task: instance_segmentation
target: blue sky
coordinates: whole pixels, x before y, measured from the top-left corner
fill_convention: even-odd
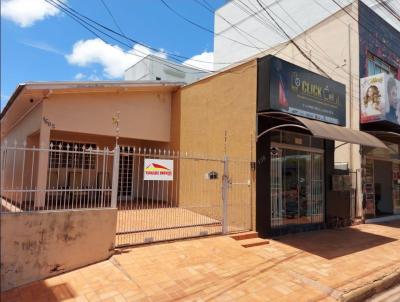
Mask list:
[[[18,83],[30,81],[89,80],[116,80],[121,79],[122,70],[140,57],[128,55],[121,50],[128,50],[125,46],[114,47],[118,43],[108,38],[109,46],[97,38],[65,14],[58,11],[42,0],[1,0],[2,9],[1,16],[1,108],[3,108]],[[194,26],[179,18],[166,8],[160,0],[103,0],[111,11],[124,33],[134,39],[158,49],[188,57],[200,55],[201,60],[212,61],[213,35]],[[194,0],[165,0],[169,5],[190,19],[208,28],[213,29],[213,15]],[[100,0],[69,0],[65,3],[83,14],[113,29],[117,30],[113,20]],[[141,56],[150,50],[133,44],[133,52]],[[198,1],[203,3],[207,2],[215,9],[223,4],[224,0]],[[206,68],[210,66],[200,66]]]

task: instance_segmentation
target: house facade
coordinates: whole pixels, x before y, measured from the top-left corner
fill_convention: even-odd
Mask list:
[[[173,146],[173,135],[174,131],[172,94],[180,87],[181,83],[149,82],[81,82],[77,83],[65,82],[33,83],[22,84],[18,86],[2,113],[1,124],[2,145],[30,148],[31,153],[28,157],[23,151],[10,155],[2,154],[2,166],[8,175],[2,175],[2,188],[24,189],[29,186],[35,194],[26,194],[22,197],[8,196],[6,192],[4,198],[19,199],[19,203],[29,199],[37,207],[45,206],[46,188],[55,186],[59,188],[74,187],[73,183],[82,182],[82,186],[92,187],[96,186],[94,173],[106,173],[106,183],[111,183],[111,169],[106,172],[103,167],[95,167],[94,158],[90,161],[90,154],[86,155],[83,161],[70,152],[88,150],[113,150],[117,144],[127,149],[134,147],[159,148],[163,149]],[[131,184],[122,178],[128,177],[127,173],[121,173],[120,181],[125,187]],[[74,179],[67,174],[73,172],[60,173],[60,169],[68,170],[74,169]],[[107,161],[107,166],[112,167],[112,157],[100,160]],[[83,165],[77,181],[76,170],[81,163]],[[15,178],[17,173],[25,173],[25,179]],[[49,149],[48,152],[31,152],[36,149]],[[123,187],[120,191],[127,192],[131,189]],[[60,156],[63,152],[69,155]]]

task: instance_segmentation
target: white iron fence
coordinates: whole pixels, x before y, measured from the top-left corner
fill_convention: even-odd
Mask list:
[[[128,147],[118,147],[113,150],[97,148],[93,145],[73,144],[53,141],[49,148],[2,146],[1,151],[1,212],[8,212],[118,207],[116,246],[120,246],[175,239],[249,230],[251,225],[252,172],[250,162],[246,161],[210,158],[163,150]]]
[[[119,157],[118,189],[117,206],[119,210],[117,224],[117,246],[141,243],[232,232],[250,229],[251,197],[250,166],[249,162],[241,161],[229,161],[225,159],[209,158],[168,151],[125,147],[121,147]]]
[[[85,208],[108,207],[111,202],[111,180],[113,152],[107,149],[93,148],[89,145],[67,144],[52,144],[47,148],[7,146],[2,146],[1,151],[1,211],[11,212],[43,210],[55,210]]]

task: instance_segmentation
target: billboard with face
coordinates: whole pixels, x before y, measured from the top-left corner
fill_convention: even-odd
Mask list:
[[[366,123],[380,121],[388,121],[400,125],[400,81],[396,80],[394,77],[384,73],[367,77],[360,79],[360,119],[361,123]]]
[[[259,60],[258,67],[258,112],[272,110],[284,112],[338,125],[345,126],[346,122],[346,109],[345,98],[346,94],[345,85],[325,77],[301,67],[272,56],[267,56]]]

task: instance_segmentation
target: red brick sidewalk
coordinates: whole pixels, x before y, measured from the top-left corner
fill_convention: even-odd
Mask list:
[[[400,274],[400,220],[383,225],[362,225],[346,229],[312,232],[281,237],[279,241],[272,240],[269,245],[245,249],[236,241],[228,237],[217,237],[154,245],[126,250],[107,261],[3,293],[1,301],[174,301],[334,301],[342,298],[389,275]]]

